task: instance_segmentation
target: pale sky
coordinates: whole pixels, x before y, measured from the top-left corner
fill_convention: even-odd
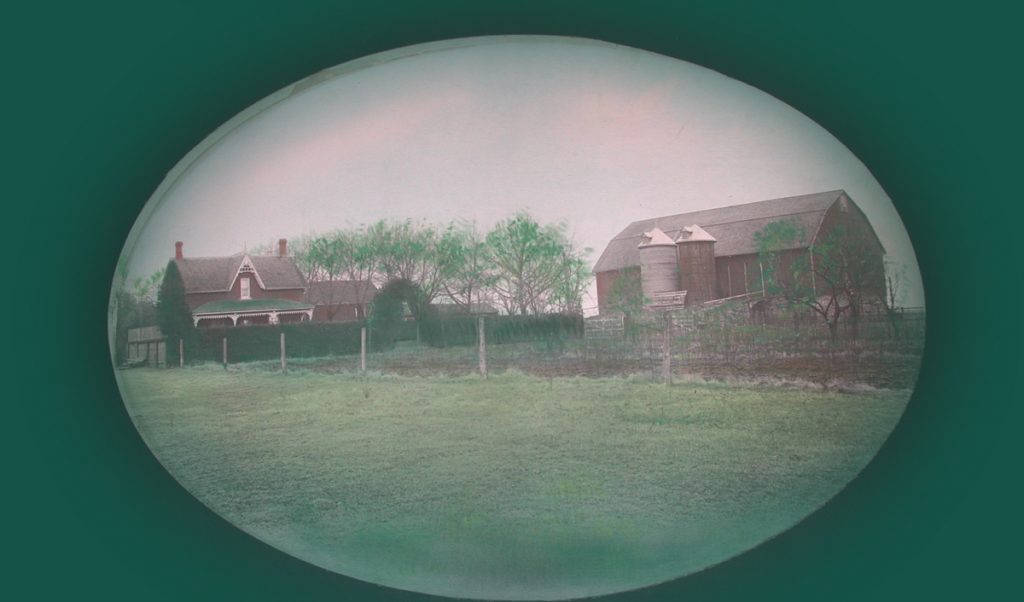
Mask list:
[[[212,135],[175,168],[148,203],[124,250],[131,277],[146,275],[164,266],[181,239],[186,256],[228,255],[282,238],[394,218],[444,223],[457,219],[476,221],[481,231],[524,207],[542,222],[565,221],[578,247],[593,247],[592,265],[609,240],[633,220],[842,188],[865,211],[892,260],[907,267],[906,306],[924,305],[923,294],[911,243],[891,201],[862,163],[825,130],[794,109],[755,88],[690,63],[621,46],[566,38],[518,36],[469,39],[418,46],[360,60],[316,75],[251,108]]]

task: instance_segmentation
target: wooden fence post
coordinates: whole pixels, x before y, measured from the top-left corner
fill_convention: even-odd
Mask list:
[[[478,321],[479,356],[479,368],[481,375],[486,379],[488,375],[487,371],[486,348],[485,325],[485,319],[479,316]]]
[[[184,350],[183,339],[179,337],[179,367],[183,369],[184,361]]]
[[[222,341],[222,358],[223,366],[226,370],[228,362],[228,345],[227,338],[223,336]]]
[[[281,369],[282,373],[286,372],[286,350],[285,333],[281,331],[280,336],[280,357]]]
[[[671,365],[671,355],[672,317],[670,312],[666,311],[664,315],[665,319],[665,324],[663,337],[662,354],[662,375],[663,381],[667,386],[672,384]]]
[[[367,329],[362,326],[360,336],[361,343],[360,362],[360,371],[365,373],[366,369],[366,363],[367,341]]]

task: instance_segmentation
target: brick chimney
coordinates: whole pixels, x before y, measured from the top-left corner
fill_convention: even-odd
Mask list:
[[[183,259],[183,242],[177,241],[175,244],[175,259]]]
[[[287,256],[287,239],[282,238],[278,240],[279,252],[279,257],[283,257]]]

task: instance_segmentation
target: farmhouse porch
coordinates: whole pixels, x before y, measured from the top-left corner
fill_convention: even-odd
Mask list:
[[[310,304],[284,299],[263,298],[246,300],[222,300],[210,302],[198,307],[192,312],[195,327],[226,326],[236,326],[254,324],[268,324],[291,323],[312,320],[314,307]]]

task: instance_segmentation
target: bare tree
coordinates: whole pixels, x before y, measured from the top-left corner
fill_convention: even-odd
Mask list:
[[[317,301],[326,306],[328,319],[333,318],[343,302],[349,300],[341,296],[350,289],[355,290],[355,303],[364,308],[369,301],[380,267],[379,252],[372,239],[365,230],[346,230],[338,229],[325,234],[308,236],[301,239],[293,246],[296,262],[310,284],[317,287],[318,293]]]
[[[898,264],[893,261],[887,261],[885,265],[885,287],[878,291],[876,298],[883,310],[889,322],[892,337],[899,337],[899,324],[901,312],[899,300],[906,286],[907,276],[906,265]]]
[[[449,269],[449,256],[442,251],[442,238],[439,232],[432,226],[407,220],[399,222],[388,222],[381,220],[370,226],[367,232],[379,263],[379,276],[388,281],[397,280],[406,280],[418,286],[428,304],[442,290],[443,280]]]

